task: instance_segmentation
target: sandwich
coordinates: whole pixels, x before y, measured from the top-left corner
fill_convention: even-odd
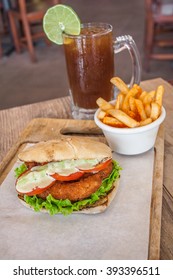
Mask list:
[[[112,154],[111,150],[106,144],[86,138],[69,137],[65,137],[56,140],[52,140],[41,142],[27,148],[18,154],[21,165],[15,169],[16,177],[16,189],[19,199],[24,205],[29,207],[36,211],[47,212],[51,215],[62,213],[64,216],[72,213],[80,213],[93,214],[102,212],[109,206],[116,193],[121,169],[118,163],[112,159]]]

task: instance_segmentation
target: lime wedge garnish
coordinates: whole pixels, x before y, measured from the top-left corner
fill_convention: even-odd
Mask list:
[[[43,19],[43,27],[44,31],[49,39],[51,41],[55,43],[60,45],[63,44],[63,40],[62,35],[63,32],[70,35],[79,35],[81,27],[80,20],[77,15],[71,7],[64,5],[58,4],[48,9]]]

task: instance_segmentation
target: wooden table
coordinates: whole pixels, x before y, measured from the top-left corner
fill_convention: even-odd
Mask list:
[[[161,242],[160,253],[161,259],[173,259],[173,124],[172,126],[173,118],[173,87],[162,79],[159,78],[157,79],[145,81],[141,83],[143,89],[148,91],[156,88],[159,84],[164,84],[165,89],[164,104],[167,114],[166,119],[164,123],[165,127],[165,148],[164,169],[163,192],[162,217],[161,238]],[[49,118],[56,118],[63,119],[72,118],[70,108],[70,97],[65,97],[56,99],[28,105],[18,107],[4,110],[0,110],[0,162],[11,147],[17,140],[21,132],[26,126],[32,118],[40,118],[44,117]]]

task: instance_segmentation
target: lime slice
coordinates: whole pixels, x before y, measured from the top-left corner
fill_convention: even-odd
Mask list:
[[[58,4],[48,9],[43,19],[43,27],[44,31],[49,39],[51,41],[55,43],[60,45],[63,44],[63,39],[62,34],[63,32],[70,35],[79,35],[81,26],[79,17],[78,16],[71,7],[64,5]]]

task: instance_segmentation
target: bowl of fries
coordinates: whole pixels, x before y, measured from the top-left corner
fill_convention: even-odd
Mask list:
[[[97,104],[99,108],[96,112],[94,118],[96,125],[102,130],[111,149],[115,152],[126,155],[134,155],[143,153],[149,150],[154,146],[159,128],[161,124],[164,120],[166,115],[166,111],[162,105],[164,90],[163,86],[161,85],[155,90],[149,92],[143,91],[141,87],[135,84],[129,89],[125,83],[119,78],[115,77],[110,80],[121,90],[114,101],[108,102],[101,97],[97,99]]]

